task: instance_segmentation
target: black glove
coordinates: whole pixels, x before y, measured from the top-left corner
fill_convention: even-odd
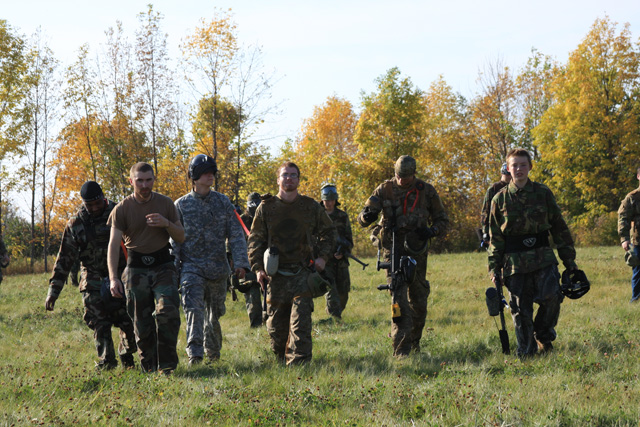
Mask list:
[[[362,213],[362,217],[366,223],[371,223],[377,220],[378,216],[378,212],[369,209],[369,207],[365,207]]]
[[[437,235],[437,231],[438,231],[436,227],[425,227],[427,226],[416,229],[416,233],[421,240],[426,240],[433,237]]]

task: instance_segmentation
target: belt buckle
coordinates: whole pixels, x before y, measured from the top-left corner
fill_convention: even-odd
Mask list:
[[[149,266],[153,265],[155,261],[155,257],[149,255],[145,255],[141,257],[141,259],[144,265]]]

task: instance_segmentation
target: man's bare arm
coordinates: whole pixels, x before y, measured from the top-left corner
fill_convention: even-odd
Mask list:
[[[124,298],[124,287],[118,274],[118,269],[120,253],[120,244],[122,237],[122,231],[113,227],[111,227],[110,238],[108,248],[108,257],[107,261],[108,265],[111,294],[117,298]]]

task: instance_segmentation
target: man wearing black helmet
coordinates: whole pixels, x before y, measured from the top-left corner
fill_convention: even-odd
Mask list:
[[[227,196],[211,190],[217,170],[217,166],[213,158],[200,153],[191,160],[188,175],[192,182],[193,190],[188,194],[176,200],[175,204],[185,231],[184,242],[173,241],[173,251],[180,274],[180,290],[186,320],[187,350],[190,366],[202,363],[205,354],[210,361],[219,359],[222,345],[222,333],[219,320],[226,312],[225,304],[227,280],[231,271],[226,253],[227,246],[232,256],[234,272],[240,280],[245,277],[245,270],[250,268],[245,237],[234,208]]]
[[[345,254],[351,251],[353,244],[352,232],[348,215],[345,211],[337,208],[340,204],[338,200],[338,194],[336,186],[332,184],[325,184],[321,189],[321,203],[335,226],[337,231],[337,241],[335,250],[333,256],[329,258],[325,268],[325,275],[330,279],[331,287],[326,295],[327,312],[336,319],[340,319],[347,303],[350,289],[349,263],[348,258]]]
[[[239,289],[245,296],[246,307],[250,322],[251,327],[260,327],[263,323],[263,319],[266,315],[262,310],[260,285],[254,272],[248,271],[241,288]],[[257,208],[261,202],[260,194],[256,192],[251,192],[247,198],[247,210],[240,216],[247,230],[251,230],[252,223]],[[248,241],[249,234],[245,235]]]
[[[120,342],[118,350],[120,359],[124,367],[134,367],[133,355],[137,350],[132,320],[127,313],[125,300],[112,298],[109,289],[109,274],[107,264],[107,253],[110,231],[107,220],[116,203],[105,199],[100,185],[93,181],[86,181],[81,188],[82,207],[66,224],[52,275],[49,281],[49,289],[45,304],[46,310],[53,311],[55,304],[74,265],[79,259],[81,271],[81,279],[79,283],[79,290],[82,294],[84,309],[84,320],[89,328],[94,331],[95,344],[99,359],[95,366],[99,369],[111,369],[117,366],[111,329],[112,325],[120,328]],[[119,273],[123,270],[126,262],[124,252],[120,249],[118,267]]]
[[[155,180],[153,167],[147,163],[139,162],[131,167],[129,180],[135,192],[116,205],[107,221],[111,228],[108,255],[108,262],[111,292],[114,297],[123,299],[126,289],[127,307],[129,315],[133,319],[142,368],[144,372],[159,372],[168,376],[176,369],[179,359],[176,351],[180,323],[178,283],[177,274],[170,251],[169,238],[179,242],[184,241],[184,231],[173,201],[168,197],[152,191]],[[127,265],[121,276],[118,271],[118,252],[122,239],[128,252]]]
[[[501,180],[493,184],[488,188],[484,198],[481,214],[481,235],[482,237],[481,248],[488,248],[489,242],[489,218],[491,201],[496,194],[503,188],[508,185],[511,180],[511,176],[508,170],[506,162],[501,166]]]
[[[427,248],[429,239],[444,234],[449,222],[447,214],[435,188],[431,185],[416,177],[416,160],[410,156],[404,155],[398,158],[394,167],[395,177],[384,182],[376,188],[357,219],[361,226],[366,227],[375,222],[381,212],[383,217],[374,230],[374,235],[381,243],[384,250],[383,255],[386,261],[390,260],[392,244],[392,232],[396,229],[396,239],[404,244],[399,245],[401,254],[413,257],[417,263],[415,279],[407,285],[406,290],[394,296],[398,300],[401,316],[392,323],[392,333],[394,356],[406,356],[412,351],[419,352],[421,338],[427,315],[427,302],[430,291],[430,283],[426,280],[427,262]],[[387,281],[391,283],[391,277],[387,271]]]

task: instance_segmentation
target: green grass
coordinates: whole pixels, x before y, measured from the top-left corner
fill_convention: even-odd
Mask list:
[[[365,426],[376,425],[480,425],[609,426],[638,425],[640,418],[640,385],[638,380],[640,345],[639,305],[629,304],[631,269],[625,265],[620,247],[578,248],[578,263],[592,281],[592,290],[582,299],[563,302],[554,353],[524,361],[501,353],[495,319],[488,316],[483,293],[489,284],[484,253],[435,255],[429,257],[428,277],[432,288],[422,353],[399,360],[391,357],[390,326],[390,297],[374,288],[383,281],[383,272],[376,272],[374,260],[364,273],[359,266],[352,266],[352,292],[341,323],[328,322],[323,299],[316,299],[314,318],[314,359],[309,365],[288,368],[277,363],[270,353],[266,329],[250,329],[241,294],[238,302],[227,300],[227,313],[222,320],[224,343],[220,362],[191,369],[186,366],[184,329],[178,342],[181,364],[171,379],[118,369],[107,372],[95,372],[92,332],[82,322],[81,298],[76,288],[67,285],[52,314],[44,311],[48,275],[7,276],[0,289],[0,426],[9,425],[348,425]],[[512,322],[508,322],[511,344],[516,350]]]

